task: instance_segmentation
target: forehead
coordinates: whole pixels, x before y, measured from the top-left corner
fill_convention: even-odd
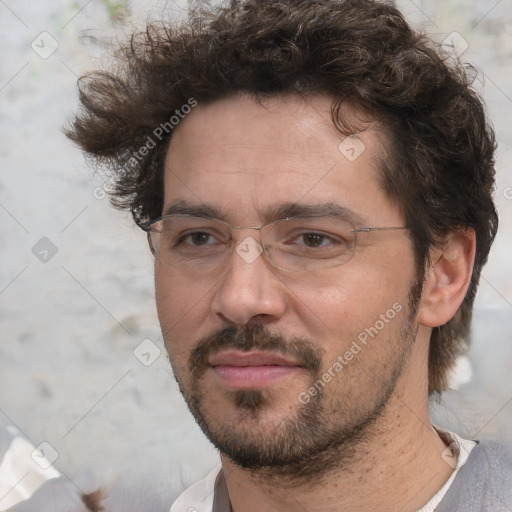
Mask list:
[[[297,96],[281,96],[259,102],[250,96],[239,95],[204,105],[197,105],[175,129],[165,161],[164,190],[164,207],[181,200],[192,203],[212,205],[227,215],[262,221],[261,212],[285,203],[300,203],[305,204],[336,203],[351,209],[362,217],[371,216],[373,211],[394,209],[379,184],[381,163],[384,153],[382,128],[378,123],[364,118],[355,109],[345,106],[341,111],[344,121],[358,130],[355,135],[342,134],[334,125],[331,116],[332,99],[320,96],[305,99]]]

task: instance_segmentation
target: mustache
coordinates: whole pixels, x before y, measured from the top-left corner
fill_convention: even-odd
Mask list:
[[[224,328],[199,340],[196,346],[192,351],[189,358],[189,369],[195,378],[200,378],[209,366],[208,361],[211,356],[226,349],[235,349],[247,352],[254,350],[277,352],[285,356],[292,356],[301,367],[316,375],[320,370],[322,363],[322,351],[306,338],[294,337],[287,339],[280,334],[272,333],[261,324],[247,324],[243,326],[232,326]]]

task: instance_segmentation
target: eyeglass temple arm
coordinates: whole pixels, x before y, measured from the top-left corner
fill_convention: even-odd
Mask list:
[[[364,228],[360,228],[354,229],[354,232],[366,232],[374,231],[395,230],[405,230],[410,229],[407,227],[362,227]]]

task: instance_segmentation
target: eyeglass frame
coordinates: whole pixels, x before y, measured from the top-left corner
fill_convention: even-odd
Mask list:
[[[366,233],[374,231],[390,231],[407,230],[411,228],[407,227],[364,227],[356,228],[351,220],[335,215],[307,215],[289,216],[264,223],[260,226],[241,226],[231,225],[220,218],[183,213],[185,214],[169,214],[158,217],[153,220],[139,224],[140,228],[147,233],[148,244],[154,257],[157,258],[157,252],[154,247],[151,237],[152,233],[162,233],[152,229],[153,225],[168,218],[185,217],[200,219],[219,222],[227,228],[229,236],[229,242],[233,241],[232,233],[234,229],[239,230],[243,229],[260,231],[265,227],[269,225],[294,219],[329,218],[336,218],[342,220],[352,226],[354,235],[354,248],[349,259],[339,264],[328,268],[334,268],[342,265],[350,261],[355,253],[357,242],[357,233]],[[276,265],[267,253],[266,248],[260,244],[265,258],[272,266],[286,272],[293,272],[293,270],[284,269]]]

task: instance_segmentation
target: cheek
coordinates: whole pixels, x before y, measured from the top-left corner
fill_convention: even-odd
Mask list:
[[[180,279],[168,269],[159,268],[157,264],[155,271],[155,297],[158,316],[166,349],[173,364],[183,365],[186,361],[193,342],[195,329],[200,323],[199,319],[204,309],[205,290],[201,290],[188,280]]]
[[[201,282],[198,278],[190,277],[176,272],[171,268],[157,263],[155,267],[155,295],[157,310],[161,324],[169,328],[173,326],[179,327],[180,324],[186,323],[188,318],[194,316],[204,306],[204,302],[208,294],[208,290]]]
[[[318,277],[315,286],[297,286],[294,291],[293,306],[302,325],[310,335],[320,343],[328,354],[344,350],[345,346],[361,332],[370,327],[390,310],[392,315],[397,308],[407,309],[410,288],[414,273],[401,271],[401,265],[394,264],[390,261],[370,266],[362,263],[354,262],[325,277]]]

